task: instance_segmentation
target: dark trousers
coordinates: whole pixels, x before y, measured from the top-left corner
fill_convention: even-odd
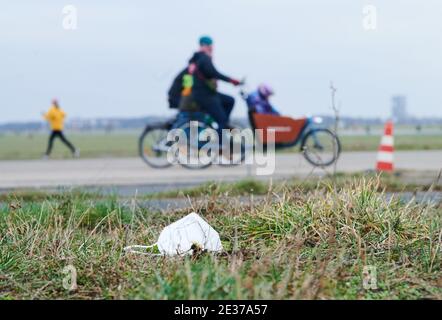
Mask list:
[[[233,97],[219,93],[214,94],[209,94],[201,95],[195,94],[194,97],[195,101],[199,106],[202,110],[206,112],[213,117],[219,126],[218,130],[220,135],[222,129],[228,128],[228,124],[230,115],[233,109],[235,101]]]
[[[62,131],[61,131],[56,130],[52,131],[49,138],[48,145],[46,153],[46,155],[50,155],[53,146],[53,142],[56,137],[60,138],[60,139],[71,151],[73,153],[75,152],[75,148],[65,137]]]

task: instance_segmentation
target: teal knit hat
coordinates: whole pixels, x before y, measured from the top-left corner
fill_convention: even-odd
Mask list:
[[[201,36],[199,40],[199,44],[202,46],[209,46],[213,44],[213,39],[209,36]]]

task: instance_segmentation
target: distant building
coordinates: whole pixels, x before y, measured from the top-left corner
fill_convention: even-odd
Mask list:
[[[407,121],[408,119],[409,121],[409,116],[407,112],[406,100],[406,96],[401,95],[397,95],[392,97],[392,110],[391,108],[392,116],[393,120],[398,123],[402,123]]]

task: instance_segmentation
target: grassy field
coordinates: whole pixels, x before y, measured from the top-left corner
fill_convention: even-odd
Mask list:
[[[396,150],[442,150],[442,135],[397,135],[394,142]],[[343,150],[354,151],[358,151],[377,150],[379,146],[380,140],[380,136],[343,136],[339,138],[341,138],[343,146]]]
[[[195,208],[220,234],[225,252],[216,255],[200,252],[188,257],[172,258],[124,254],[122,249],[125,245],[154,243],[163,227],[190,212],[181,210],[167,213],[150,212],[139,206],[135,200],[96,197],[79,191],[43,197],[27,198],[12,194],[2,199],[0,206],[0,299],[45,298],[92,299],[335,299],[442,299],[442,275],[441,265],[442,205],[426,205],[411,203],[402,203],[394,198],[387,201],[376,178],[365,181],[361,178],[334,188],[330,183],[306,189],[292,186],[257,191],[268,196],[265,201],[244,203],[225,192],[197,193],[204,201],[195,203]],[[78,288],[72,291],[63,288],[63,280],[67,277],[62,271],[68,264],[76,267]],[[376,288],[366,289],[362,286],[365,267],[376,270]],[[237,189],[259,188],[249,183]]]
[[[103,157],[133,157],[138,155],[137,147],[138,137],[137,133],[133,132],[132,133],[90,134],[67,134],[68,138],[81,150],[81,156],[86,158]],[[31,159],[36,159],[41,158],[46,147],[47,141],[47,136],[42,134],[35,135],[0,135],[0,160]],[[442,135],[399,135],[395,137],[395,146],[396,150],[442,150]],[[343,135],[341,138],[344,151],[356,151],[377,150],[380,140],[380,136],[359,136]],[[60,141],[55,141],[52,158],[69,158],[71,156],[68,150]]]
[[[105,134],[80,134],[66,134],[67,138],[77,147],[81,149],[81,156],[86,158],[103,157],[133,157],[138,155],[137,147],[138,139],[136,133],[119,133],[107,135]],[[41,158],[46,149],[48,136],[41,134],[34,135],[0,135],[0,160],[31,159],[36,159]],[[72,157],[68,149],[57,139],[54,143],[52,158],[68,158]]]

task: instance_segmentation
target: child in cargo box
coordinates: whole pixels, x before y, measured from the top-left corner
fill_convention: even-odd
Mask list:
[[[248,95],[247,99],[247,103],[250,108],[254,108],[255,112],[263,114],[268,114],[279,115],[279,113],[271,104],[269,100],[274,93],[273,89],[269,86],[265,84],[259,85],[257,90]]]

